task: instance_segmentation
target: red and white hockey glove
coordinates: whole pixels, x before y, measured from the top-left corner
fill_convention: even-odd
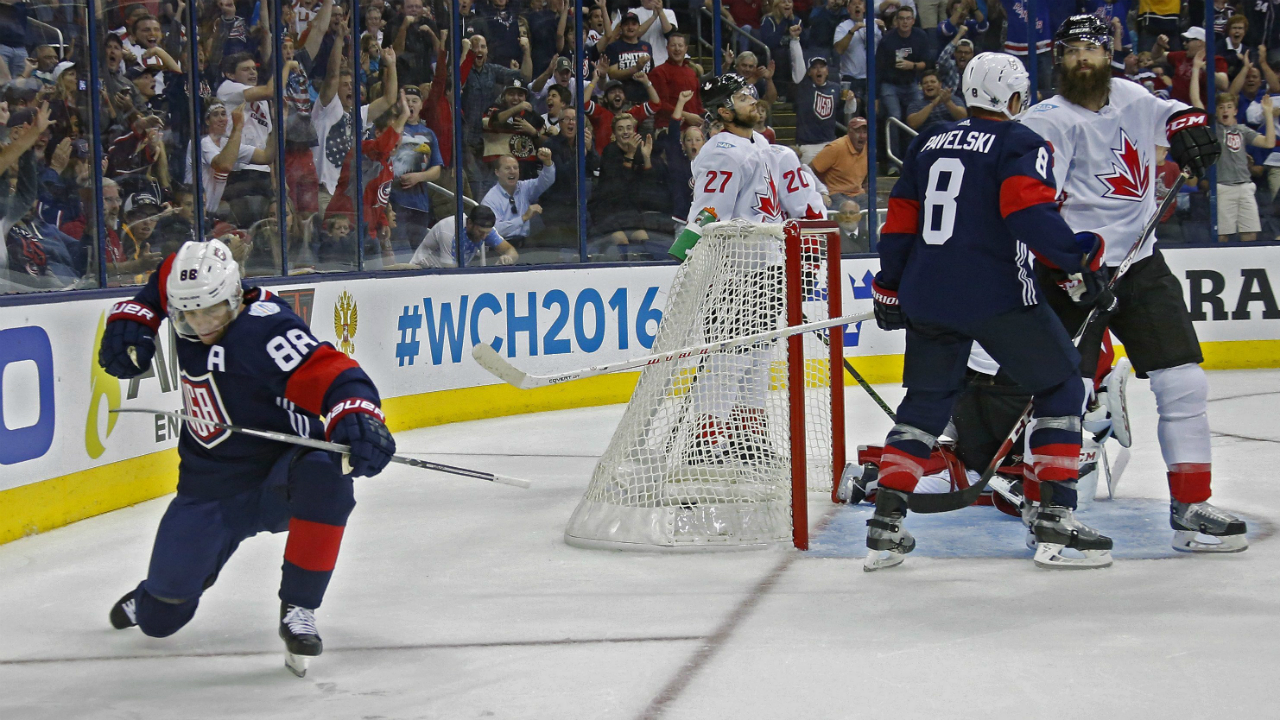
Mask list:
[[[355,397],[337,403],[329,411],[325,427],[327,440],[350,446],[349,460],[353,477],[371,477],[382,471],[390,461],[396,450],[395,441],[385,424],[385,415],[376,404],[366,399]]]
[[[159,313],[147,305],[131,300],[117,302],[112,308],[106,323],[98,355],[98,361],[107,373],[118,378],[127,379],[139,376],[147,371],[155,352],[155,335],[162,319]]]
[[[1170,156],[1181,168],[1189,170],[1199,178],[1205,177],[1209,167],[1215,163],[1221,154],[1221,147],[1214,132],[1210,129],[1208,116],[1204,111],[1193,108],[1187,108],[1170,116],[1166,126],[1166,130],[1170,143]]]
[[[889,331],[903,329],[907,327],[906,317],[899,303],[896,289],[889,289],[882,286],[878,278],[872,281],[872,286],[875,318],[878,326],[883,330]]]

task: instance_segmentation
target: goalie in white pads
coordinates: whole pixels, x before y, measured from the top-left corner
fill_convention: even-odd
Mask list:
[[[1202,178],[1221,153],[1205,112],[1149,94],[1141,85],[1111,78],[1111,40],[1108,26],[1093,16],[1081,15],[1066,19],[1055,35],[1055,54],[1062,77],[1061,94],[1033,107],[1021,121],[1051,143],[1054,150],[1053,173],[1062,195],[1062,216],[1075,231],[1094,231],[1109,239],[1103,265],[1117,267],[1156,210],[1150,155],[1156,145],[1167,146],[1175,163]],[[1246,522],[1209,504],[1211,469],[1210,431],[1207,416],[1208,381],[1200,365],[1203,358],[1178,279],[1170,271],[1153,237],[1114,287],[1120,309],[1096,325],[1083,340],[1082,376],[1090,377],[1096,364],[1097,335],[1108,327],[1124,345],[1138,377],[1148,378],[1157,402],[1159,443],[1168,472],[1174,549],[1195,552],[1237,552],[1247,549]],[[1078,327],[1087,312],[1074,307],[1058,284],[1064,282],[1060,271],[1039,261],[1035,270],[1048,303],[1070,329]]]

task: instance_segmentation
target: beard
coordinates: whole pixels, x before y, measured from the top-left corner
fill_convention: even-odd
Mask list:
[[[734,109],[731,124],[739,128],[753,130],[756,125],[756,120],[748,114],[741,113]]]
[[[1099,101],[1104,101],[1108,98],[1111,76],[1111,69],[1109,65],[1105,65],[1083,71],[1078,68],[1069,71],[1064,69],[1062,74],[1061,93],[1067,100],[1075,104],[1084,106]]]

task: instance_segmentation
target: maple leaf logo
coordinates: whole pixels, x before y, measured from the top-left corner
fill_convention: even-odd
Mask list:
[[[1101,197],[1108,198],[1115,198],[1140,202],[1145,197],[1150,185],[1150,175],[1148,166],[1127,134],[1121,129],[1122,141],[1121,148],[1111,148],[1116,160],[1111,163],[1113,172],[1096,176],[1107,188]]]
[[[781,211],[777,197],[778,193],[771,173],[766,167],[765,172],[765,183],[767,190],[767,194],[756,193],[757,200],[754,210],[762,216],[764,220],[776,220],[781,219]]]

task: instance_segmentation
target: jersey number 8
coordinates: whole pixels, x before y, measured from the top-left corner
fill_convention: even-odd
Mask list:
[[[951,238],[954,228],[958,196],[961,190],[965,169],[960,158],[941,157],[931,166],[925,198],[924,218],[922,236],[926,243],[932,245],[941,245]],[[1049,154],[1045,148],[1040,148],[1036,160],[1035,169],[1043,178],[1048,179]]]
[[[936,160],[931,167],[926,191],[922,235],[925,242],[931,245],[941,245],[952,237],[957,207],[956,201],[961,189],[965,168],[959,158],[943,157]]]

